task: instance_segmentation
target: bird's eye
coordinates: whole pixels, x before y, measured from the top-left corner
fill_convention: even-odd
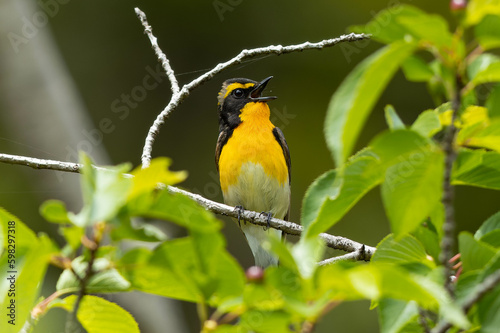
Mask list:
[[[244,91],[241,89],[234,89],[232,93],[235,98],[242,98],[244,95]]]

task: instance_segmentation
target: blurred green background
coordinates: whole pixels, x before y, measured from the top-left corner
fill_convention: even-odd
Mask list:
[[[62,1],[0,0],[0,152],[76,162],[76,149],[86,149],[100,164],[128,162],[138,165],[147,131],[159,112],[166,106],[170,96],[170,87],[166,78],[161,76],[156,57],[133,10],[137,5],[145,12],[161,47],[168,57],[180,83],[184,84],[221,62],[228,60],[242,49],[277,44],[285,45],[336,37],[346,32],[350,25],[366,23],[381,9],[401,3],[409,3],[445,16],[454,25],[447,1],[403,1],[371,0],[335,1],[265,1],[261,0],[171,1]],[[213,200],[222,201],[213,156],[218,133],[216,97],[223,80],[234,77],[245,77],[257,80],[273,75],[267,91],[279,98],[270,104],[275,122],[284,132],[292,154],[292,221],[299,222],[301,201],[309,184],[317,177],[334,166],[323,137],[323,123],[330,96],[356,64],[381,46],[371,41],[344,47],[338,46],[328,49],[254,59],[229,69],[197,89],[172,115],[163,127],[154,147],[153,156],[168,156],[173,158],[173,170],[188,170],[189,178],[181,186]],[[50,171],[0,164],[0,204],[35,230],[46,232],[58,240],[55,230],[40,217],[37,209],[44,200],[54,198],[64,200],[74,212],[80,209],[78,176]],[[194,305],[139,294],[123,306],[135,315],[143,332],[195,332],[199,329]],[[386,128],[382,107],[392,103],[405,123],[411,123],[421,111],[434,106],[423,84],[408,83],[400,72],[382,96],[363,130],[357,148],[363,147],[378,133]],[[390,231],[377,188],[356,205],[330,232],[374,246]],[[473,230],[485,219],[499,209],[500,195],[490,190],[458,187],[456,198],[458,230]],[[368,301],[340,305],[320,322],[317,332],[378,332],[377,311],[370,311]],[[229,251],[247,268],[253,260],[241,233],[231,219],[224,219]],[[63,332],[62,313],[54,311],[40,321],[38,332]],[[44,296],[52,293],[59,270],[51,269],[44,287]],[[165,327],[158,315],[150,316],[155,310],[159,313],[173,313],[177,324]],[[167,230],[176,237],[178,229]],[[113,295],[110,300],[122,301]]]

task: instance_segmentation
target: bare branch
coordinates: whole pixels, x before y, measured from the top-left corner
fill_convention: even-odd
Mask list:
[[[464,301],[462,305],[462,309],[466,315],[475,303],[481,300],[482,297],[486,295],[490,291],[500,284],[500,268],[486,278],[485,277],[484,281],[475,287],[475,291],[468,296]],[[432,333],[444,333],[453,326],[446,321],[440,321],[432,331]]]
[[[0,162],[3,163],[29,166],[36,169],[48,169],[69,172],[80,173],[82,166],[81,164],[34,158],[0,153]],[[349,239],[342,237],[323,233],[318,236],[324,240],[326,245],[332,248],[349,252],[356,252],[358,260],[369,260],[375,251],[374,247],[367,246]],[[235,207],[230,206],[207,199],[201,196],[172,186],[167,186],[168,191],[172,193],[178,193],[187,196],[208,210],[216,214],[238,218],[238,213]],[[302,226],[295,223],[274,218],[269,220],[270,227],[280,230],[288,234],[300,236],[303,230]],[[268,221],[267,217],[258,212],[246,210],[240,213],[240,218],[255,225],[267,226]],[[101,170],[106,170],[106,168],[94,166],[94,168]]]
[[[172,84],[172,88],[173,94],[168,104],[157,117],[150,128],[144,144],[141,160],[144,168],[148,166],[151,160],[152,148],[160,128],[167,119],[172,111],[176,109],[189,94],[197,87],[211,79],[217,74],[230,67],[246,60],[257,56],[274,54],[279,55],[294,52],[314,49],[318,50],[344,42],[349,42],[361,40],[369,38],[367,34],[352,34],[342,35],[337,38],[329,39],[314,43],[306,42],[300,44],[284,46],[278,45],[242,50],[238,55],[223,63],[220,63],[211,70],[181,87],[180,91],[173,71],[166,57],[159,47],[156,39],[152,34],[152,28],[148,23],[145,14],[139,9],[135,7],[135,11],[142,23],[158,58],[162,63]]]
[[[322,41],[313,43],[309,42],[305,42],[300,44],[284,46],[280,45],[271,45],[271,46],[242,50],[238,55],[227,61],[219,64],[211,70],[190,82],[183,87],[188,94],[193,89],[209,80],[222,71],[234,65],[242,63],[243,61],[257,56],[274,54],[275,55],[280,55],[300,51],[317,49],[315,50],[320,50],[327,47],[330,47],[343,42],[351,42],[370,38],[370,36],[366,34],[358,34],[352,33],[350,34],[342,35],[336,38],[323,40]]]
[[[328,265],[341,261],[358,261],[369,260],[369,258],[366,258],[366,246],[362,245],[359,249],[344,255],[333,257],[319,262],[318,265],[322,266],[324,265]],[[372,253],[368,256],[371,258]]]
[[[138,16],[144,28],[145,33],[147,34],[157,57],[166,73],[171,84],[171,90],[174,95],[179,92],[179,85],[169,61],[164,52],[162,51],[157,42],[157,38],[153,35],[152,31],[152,27],[148,23],[146,15],[140,9],[136,7],[135,10],[136,15]]]

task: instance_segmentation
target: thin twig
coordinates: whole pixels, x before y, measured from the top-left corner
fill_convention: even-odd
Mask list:
[[[450,126],[448,128],[443,141],[443,150],[445,154],[445,161],[443,183],[443,193],[441,201],[444,207],[445,213],[445,219],[443,227],[443,237],[441,243],[440,263],[444,266],[445,284],[444,286],[452,298],[454,293],[450,277],[452,272],[449,261],[453,254],[455,223],[454,208],[453,204],[454,200],[454,188],[451,183],[451,179],[452,167],[457,155],[454,145],[454,140],[457,130],[454,123],[461,105],[461,97],[460,93],[461,87],[461,80],[457,77],[454,96],[452,96],[452,117]]]
[[[0,153],[0,163],[4,163],[11,164],[28,166],[37,169],[48,169],[68,172],[79,173],[83,166],[77,163],[64,162],[51,160],[47,160],[15,155],[4,154]],[[364,246],[363,256],[358,260],[369,260],[375,251],[374,247],[367,246],[349,239],[342,237],[323,233],[318,236],[324,240],[326,245],[331,248],[351,252],[358,251]],[[233,207],[207,199],[199,195],[171,186],[167,186],[168,192],[181,194],[190,198],[208,210],[216,214],[238,218],[238,211]],[[288,234],[300,236],[303,230],[303,227],[295,223],[274,218],[271,218],[269,222],[270,226],[275,229],[281,230]],[[250,223],[262,226],[267,226],[268,218],[257,212],[246,210],[240,213],[240,218]],[[106,168],[94,166],[95,169],[102,170],[107,170]],[[124,176],[132,177],[128,173]]]
[[[322,266],[332,264],[341,261],[361,261],[366,260],[365,257],[366,256],[365,251],[365,245],[364,245],[357,250],[343,255],[330,258],[319,262],[318,265]]]
[[[423,309],[419,307],[418,312],[419,314],[418,321],[424,332],[425,333],[431,333],[431,331],[427,322],[427,317],[424,309]]]
[[[466,315],[472,306],[482,299],[486,294],[500,284],[500,268],[486,278],[485,277],[484,281],[475,287],[475,291],[468,296],[464,301],[462,305],[462,310]],[[440,321],[432,331],[432,333],[444,333],[453,326],[446,321]]]
[[[157,44],[156,39],[151,32],[151,27],[147,22],[146,16],[140,9],[136,8],[135,10],[145,29],[145,31],[151,41],[158,58],[163,63],[167,64],[166,68],[167,74],[172,84],[172,88],[173,94],[168,104],[157,117],[148,132],[143,149],[141,160],[144,168],[150,165],[152,151],[152,147],[161,127],[170,115],[191,92],[193,90],[207,81],[211,79],[217,74],[234,65],[238,64],[247,59],[262,55],[267,55],[272,54],[279,55],[294,52],[315,49],[317,50],[333,46],[342,42],[349,42],[361,40],[369,38],[367,34],[352,34],[342,35],[337,38],[329,39],[314,43],[306,42],[300,44],[284,46],[278,45],[242,50],[238,55],[223,63],[220,63],[211,70],[188,83],[183,85],[181,89],[174,89],[175,75],[166,57]]]
[[[302,326],[301,333],[312,333],[314,330],[316,325],[315,324],[315,323],[309,320],[306,320],[303,324]]]
[[[82,244],[89,243],[93,246],[88,247],[90,252],[90,256],[87,268],[83,277],[80,277],[73,268],[72,271],[78,280],[80,284],[80,289],[76,300],[74,306],[71,316],[68,318],[73,322],[67,327],[77,327],[77,314],[82,300],[86,293],[87,284],[92,276],[94,275],[93,265],[96,258],[96,253],[99,247],[99,243],[100,237],[95,234],[93,241],[87,240],[85,243],[84,239],[86,236],[82,236]]]
[[[179,85],[174,72],[172,68],[168,59],[159,46],[157,42],[157,38],[153,35],[152,31],[152,27],[148,24],[147,18],[144,12],[142,12],[139,8],[135,8],[135,13],[139,18],[150,41],[157,57],[166,73],[169,80],[171,84],[171,89],[173,94],[177,94],[179,91]]]

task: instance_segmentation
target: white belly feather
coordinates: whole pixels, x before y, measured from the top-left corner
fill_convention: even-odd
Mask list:
[[[274,217],[282,219],[288,212],[290,200],[290,188],[288,180],[284,184],[280,184],[278,180],[274,179],[265,173],[262,165],[251,162],[248,162],[242,165],[237,182],[229,187],[224,195],[224,200],[226,204],[234,206],[243,206],[244,209],[260,212],[270,212]],[[277,265],[278,259],[263,248],[262,245],[267,239],[271,233],[280,238],[281,236],[281,231],[273,229],[265,231],[263,227],[241,222],[241,228],[245,235],[255,258],[256,265],[263,267],[271,265]]]

